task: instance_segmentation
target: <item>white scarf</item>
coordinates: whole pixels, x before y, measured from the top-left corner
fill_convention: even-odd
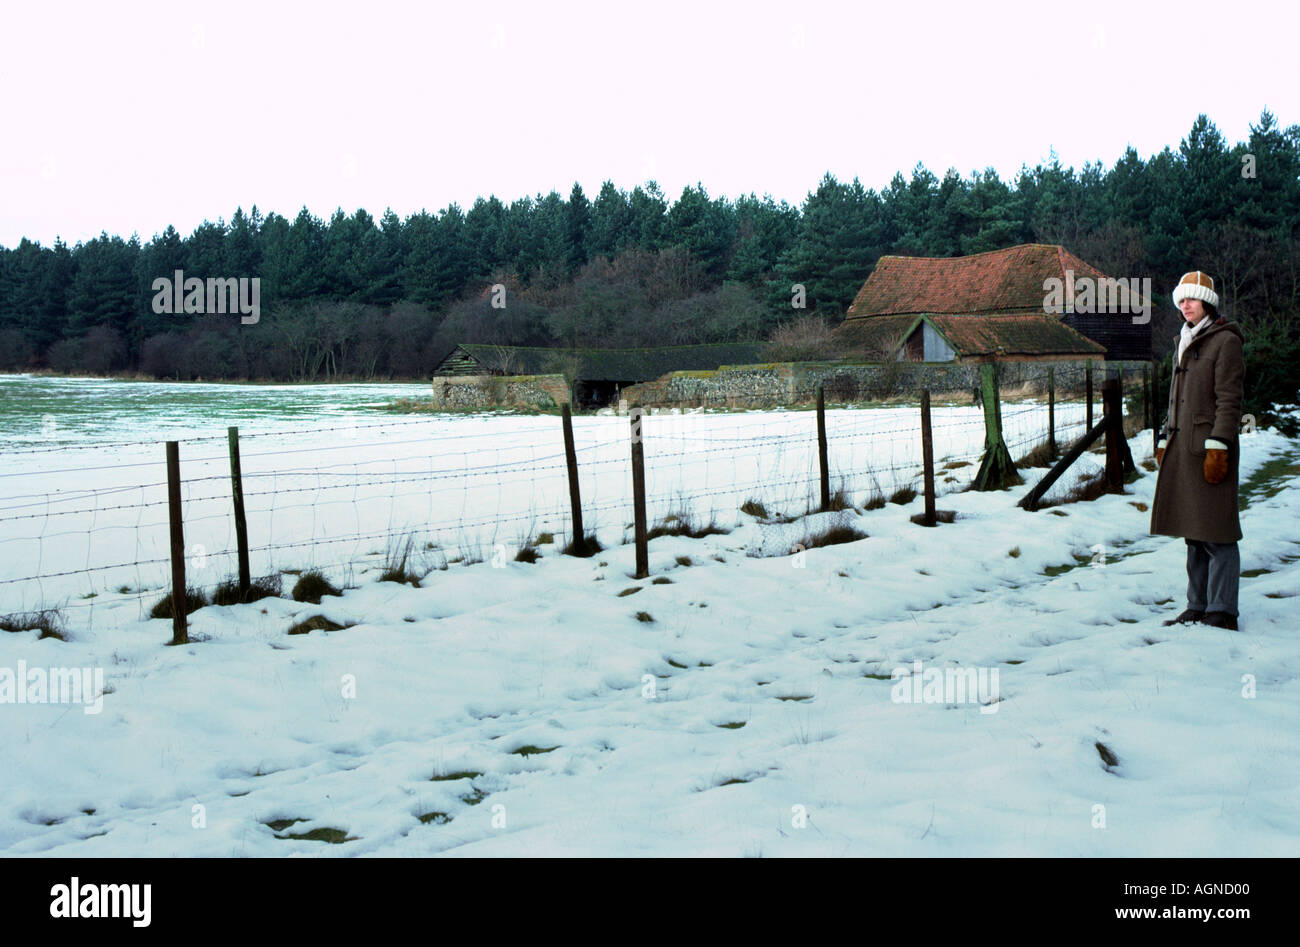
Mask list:
[[[1193,338],[1215,321],[1207,314],[1194,326],[1186,321],[1182,327],[1177,354],[1176,364],[1181,366],[1182,358],[1185,351]]]

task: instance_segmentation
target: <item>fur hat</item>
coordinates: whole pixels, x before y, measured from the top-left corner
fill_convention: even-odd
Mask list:
[[[1214,289],[1214,281],[1210,276],[1199,270],[1184,274],[1172,294],[1174,305],[1178,306],[1184,298],[1197,299],[1210,304],[1217,309],[1219,305],[1219,297]]]

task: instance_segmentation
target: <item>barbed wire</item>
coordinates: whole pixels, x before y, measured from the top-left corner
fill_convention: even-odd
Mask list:
[[[241,461],[353,450],[467,442],[466,450],[417,455],[430,466],[410,467],[411,456],[370,457],[308,467],[244,471],[243,481],[268,488],[244,490],[245,514],[257,520],[265,542],[247,549],[250,556],[273,558],[285,550],[328,548],[403,535],[441,536],[458,531],[466,543],[484,548],[481,531],[490,528],[494,541],[500,530],[542,522],[568,524],[565,453],[518,438],[536,436],[544,427],[534,424],[503,431],[427,436],[241,452]],[[815,464],[816,425],[813,415],[787,410],[723,415],[656,404],[643,411],[641,426],[648,478],[647,507],[661,511],[686,502],[710,502],[722,497],[786,495],[786,503],[802,502],[812,511],[821,480]],[[148,492],[167,488],[164,481],[7,496],[0,523],[41,522],[38,534],[0,538],[0,543],[35,543],[35,575],[0,578],[0,587],[135,569],[137,590],[127,596],[144,597],[142,571],[170,563],[170,555],[148,555],[147,548],[165,547],[170,518],[146,518],[146,513],[168,504],[167,499],[147,499]],[[831,449],[832,477],[850,496],[892,490],[922,476],[919,410],[913,401],[838,409],[829,398],[826,432]],[[602,436],[607,421],[628,415],[575,416],[584,515],[590,525],[617,511],[626,522],[633,505],[628,489],[630,456],[604,456],[627,448],[627,432]],[[965,488],[984,447],[974,431],[986,424],[977,402],[936,399],[931,412],[937,495]],[[183,478],[183,521],[191,535],[207,536],[211,523],[225,523],[225,545],[203,553],[204,561],[223,562],[239,555],[231,546],[232,511],[206,512],[207,504],[231,502],[229,473]],[[1013,452],[1046,443],[1047,401],[1031,399],[1002,406],[1003,443]],[[1070,379],[1086,377],[1081,370],[1056,372],[1056,436],[1059,450],[1087,423],[1076,417],[1081,405],[1069,397]],[[46,543],[77,535],[88,538],[83,567],[46,572],[42,567]],[[135,534],[134,559],[95,565],[92,538],[125,531]],[[163,465],[161,460],[8,472],[0,477],[95,474]],[[339,431],[410,428],[431,423],[423,420],[241,434],[239,439],[289,437]],[[351,505],[357,511],[354,530],[333,536],[317,514],[325,508]],[[361,529],[362,509],[388,502],[387,529]],[[312,512],[306,535],[277,538],[275,515],[291,517],[291,531],[301,531],[301,510]],[[90,517],[89,528],[50,531],[52,518]],[[228,461],[228,453],[183,459],[183,466]],[[98,502],[139,490],[139,502]],[[120,447],[160,446],[157,441],[123,441]],[[199,442],[227,440],[223,434],[184,439]],[[18,450],[18,454],[55,453],[62,448]],[[307,502],[279,502],[283,498],[311,493]],[[806,473],[781,472],[791,464],[806,465]],[[1017,392],[1034,382],[1028,379],[1008,386]],[[329,568],[349,566],[355,559],[327,563]],[[548,483],[554,494],[536,506]],[[894,417],[899,411],[916,413],[915,420]],[[518,503],[531,497],[528,512],[517,510]],[[215,493],[201,488],[219,482],[223,488]],[[118,521],[134,509],[135,523]],[[56,508],[81,501],[77,509]]]

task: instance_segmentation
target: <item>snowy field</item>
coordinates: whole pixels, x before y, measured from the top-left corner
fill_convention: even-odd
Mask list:
[[[0,448],[0,614],[58,605],[76,628],[97,626],[129,604],[139,620],[171,585],[164,440],[179,439],[188,583],[209,589],[238,572],[226,427],[239,426],[252,575],[319,567],[337,583],[352,583],[411,537],[420,574],[455,562],[508,557],[541,533],[553,533],[563,546],[572,530],[560,418],[492,415],[392,416],[374,411],[374,402],[412,396],[412,386],[273,386],[177,385],[41,380],[43,400],[8,375],[9,385],[31,399]],[[815,412],[774,410],[739,413],[659,413],[642,419],[650,519],[683,513],[730,528],[746,500],[757,499],[772,513],[803,515],[818,495]],[[863,504],[877,491],[888,497],[901,486],[921,487],[921,448],[917,405],[829,410],[827,423],[832,486]],[[607,546],[628,541],[632,514],[629,419],[610,414],[574,418],[585,528]],[[984,424],[978,406],[933,407],[935,457],[938,470],[939,492],[966,488],[983,452]],[[1003,405],[1005,436],[1015,457],[1025,453],[1047,436],[1046,405],[1025,402]],[[1082,432],[1085,406],[1078,402],[1057,405],[1058,441]],[[90,405],[114,405],[108,421]]]
[[[1295,856],[1300,853],[1297,614],[1300,576],[1300,444],[1267,430],[1244,437],[1241,631],[1160,625],[1184,606],[1183,542],[1147,534],[1155,474],[1145,472],[1123,495],[1029,514],[1014,505],[1031,486],[942,497],[958,521],[929,530],[907,522],[922,501],[771,525],[736,511],[752,485],[787,474],[798,490],[773,504],[802,514],[809,474],[805,411],[646,419],[647,467],[660,514],[712,490],[732,532],[698,539],[665,536],[650,542],[650,580],[634,580],[634,547],[622,544],[625,484],[591,473],[592,506],[610,505],[599,525],[611,548],[586,561],[542,545],[538,563],[485,561],[433,571],[420,588],[377,582],[358,566],[355,587],[316,606],[280,598],[192,613],[189,646],[169,648],[170,621],[142,619],[138,598],[107,592],[74,605],[69,641],[0,634],[0,688],[5,668],[84,668],[103,673],[103,703],[0,703],[0,852],[9,855],[181,855],[222,856],[473,855]],[[849,477],[868,467],[910,477],[912,438],[886,433],[906,423],[908,408],[831,413],[832,465]],[[562,528],[563,505],[539,477],[520,477],[511,490],[460,481],[432,506],[465,521],[519,510]],[[465,457],[479,431],[542,432],[528,448],[491,447],[503,468],[554,462],[556,418],[441,419],[442,457]],[[626,478],[626,418],[580,418],[578,446]],[[852,524],[869,538],[794,554],[767,555],[828,521]],[[977,455],[983,428],[955,410],[939,456]],[[133,462],[129,453],[72,451],[5,460],[4,473],[92,452],[98,465]],[[758,432],[787,447],[743,462],[725,453],[725,436],[749,440]],[[968,670],[979,685],[963,693],[930,693],[934,673]],[[316,614],[348,627],[289,637],[288,626]],[[376,501],[402,527],[407,514],[388,488]],[[381,438],[389,476],[404,434]],[[1129,442],[1139,464],[1152,450],[1149,430]],[[76,474],[45,474],[46,492]],[[45,536],[44,555],[56,556],[59,538]],[[339,528],[356,531],[350,508]],[[690,504],[707,521],[709,504]]]

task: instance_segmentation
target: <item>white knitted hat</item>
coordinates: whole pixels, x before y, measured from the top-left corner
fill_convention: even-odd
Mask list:
[[[1214,289],[1214,280],[1202,271],[1194,271],[1183,275],[1179,283],[1174,290],[1172,296],[1174,304],[1177,307],[1183,298],[1197,299],[1210,304],[1217,309],[1219,305],[1219,298]]]

